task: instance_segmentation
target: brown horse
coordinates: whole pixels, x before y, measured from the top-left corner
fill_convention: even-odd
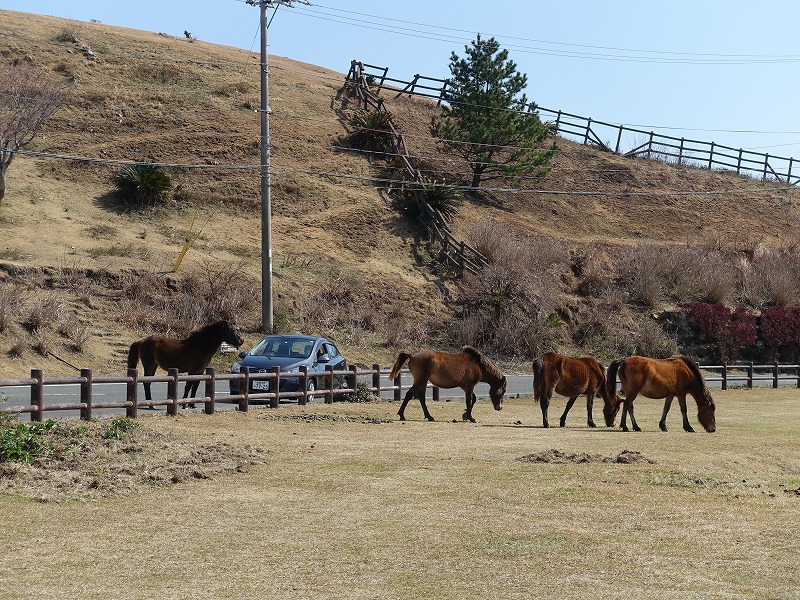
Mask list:
[[[589,427],[596,427],[592,417],[593,399],[598,392],[605,401],[607,396],[605,370],[597,360],[590,356],[572,357],[553,352],[548,352],[533,361],[533,388],[535,401],[540,403],[543,419],[543,427],[548,429],[549,423],[547,413],[550,401],[554,392],[569,398],[563,413],[560,418],[560,426],[565,427],[567,415],[579,395],[587,395],[587,423]]]
[[[715,405],[701,372],[695,362],[684,356],[677,356],[667,359],[655,359],[638,356],[633,356],[612,361],[607,374],[607,384],[608,398],[613,398],[616,394],[616,379],[618,373],[625,396],[621,424],[622,430],[627,431],[626,417],[629,412],[634,431],[641,431],[635,420],[633,409],[633,403],[638,394],[654,399],[666,398],[659,426],[662,431],[667,431],[666,419],[673,398],[677,396],[682,414],[684,431],[694,432],[687,418],[686,395],[691,394],[698,406],[698,419],[708,433],[716,430],[715,415]],[[607,425],[612,426],[621,401],[617,398],[612,402],[606,399],[604,413]]]
[[[135,368],[141,359],[145,376],[153,376],[158,366],[163,369],[177,368],[179,372],[194,375],[204,373],[214,354],[224,342],[238,348],[245,342],[238,329],[229,322],[222,320],[192,332],[185,340],[180,340],[153,335],[133,343],[129,348],[127,368]],[[183,398],[188,398],[189,392],[194,399],[200,381],[187,381]],[[151,400],[150,382],[143,382],[146,400]]]
[[[462,416],[462,420],[476,421],[472,416],[472,409],[477,399],[473,390],[479,382],[489,383],[490,387],[490,397],[496,410],[501,410],[503,399],[507,386],[506,378],[501,371],[478,350],[470,346],[464,346],[459,353],[449,353],[427,350],[412,354],[403,351],[399,354],[390,374],[389,379],[396,379],[407,360],[414,380],[404,399],[398,412],[401,421],[405,421],[404,411],[410,399],[416,396],[419,400],[425,417],[429,422],[435,420],[426,407],[425,394],[428,381],[440,388],[462,388],[466,396],[466,410]]]

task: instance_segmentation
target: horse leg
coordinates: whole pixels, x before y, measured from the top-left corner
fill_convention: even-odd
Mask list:
[[[474,387],[470,388],[465,390],[466,404],[466,409],[462,416],[462,420],[467,420],[473,423],[477,422],[472,415],[472,409],[477,399],[474,393]]]
[[[587,423],[588,427],[593,428],[597,427],[593,420],[593,414],[592,416],[593,409],[593,405],[594,393],[587,393]]]
[[[405,421],[404,411],[409,401],[413,398],[417,396],[419,387],[415,382],[407,392],[402,402],[397,414],[399,415],[401,421]],[[423,383],[423,387],[424,386],[427,382]]]
[[[153,365],[144,365],[143,372],[145,376],[153,376],[155,373],[157,367],[154,363]],[[152,400],[151,389],[151,382],[144,382],[143,385],[146,400],[150,401]],[[148,408],[153,408],[152,406]]]
[[[543,389],[543,393],[540,399],[540,405],[542,413],[543,428],[549,428],[548,412],[549,408],[549,404],[552,397],[553,390],[550,387]]]
[[[560,427],[565,427],[566,423],[566,418],[568,413],[574,404],[578,396],[574,396],[570,397],[566,405],[563,413],[560,418]]]
[[[694,432],[694,430],[690,424],[688,418],[687,412],[686,397],[685,395],[679,395],[678,399],[683,421],[683,427],[684,431],[689,432]]]
[[[673,398],[672,396],[667,396],[665,399],[662,415],[659,425],[660,429],[665,432],[668,431],[666,424],[667,415],[670,409]]]
[[[425,418],[430,422],[436,421],[433,417],[429,412],[426,405],[426,386],[422,386],[418,394],[418,398],[420,402]]]
[[[184,393],[183,398],[188,398],[191,391],[191,396],[193,399],[196,395],[197,390],[199,386],[199,381],[187,381],[186,384]],[[194,402],[185,404],[182,405],[183,408],[195,408],[195,404]]]
[[[641,430],[636,422],[633,409],[633,402],[636,398],[636,394],[633,394],[624,400],[621,424],[622,431],[629,431],[627,424],[627,416],[629,412],[630,414],[632,426],[634,431],[641,431]]]

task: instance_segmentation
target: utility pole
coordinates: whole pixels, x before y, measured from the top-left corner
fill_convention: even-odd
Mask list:
[[[267,7],[274,7],[276,11],[282,5],[290,6],[294,0],[246,0],[246,4],[260,7],[261,55],[261,96],[260,100],[261,154],[261,190],[262,204],[261,209],[262,299],[262,327],[264,334],[273,334],[273,298],[272,285],[273,273],[271,227],[271,190],[270,157],[271,153],[269,127],[269,118],[270,114],[268,84],[268,49],[267,36],[269,24],[266,17]],[[304,4],[311,4],[305,0],[295,0]]]

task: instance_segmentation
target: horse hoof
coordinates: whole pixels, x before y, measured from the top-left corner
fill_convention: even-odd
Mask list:
[[[563,428],[565,427],[565,421],[561,421],[560,423],[560,427]]]
[[[639,432],[641,432],[642,431],[640,427],[636,426],[634,426],[634,431]]]
[[[429,422],[435,422],[435,419],[431,416],[427,417],[427,419]]]
[[[596,424],[592,421],[593,422],[588,422],[588,427],[592,428],[596,428]]]
[[[696,431],[691,427],[687,427],[689,428],[684,428],[685,431],[689,433],[693,433]]]

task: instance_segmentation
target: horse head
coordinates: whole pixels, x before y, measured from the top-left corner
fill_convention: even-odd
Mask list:
[[[502,410],[503,404],[503,397],[507,390],[507,380],[505,376],[502,376],[498,382],[490,387],[490,396],[495,410]]]
[[[605,401],[603,409],[606,425],[608,427],[615,427],[616,417],[619,411],[622,402],[623,400],[616,391],[613,399]]]
[[[698,405],[698,419],[708,433],[712,433],[716,431],[715,412],[715,403],[709,398],[709,402],[706,404]]]
[[[244,344],[244,340],[239,329],[229,322],[226,321],[226,329],[224,333],[223,341],[237,348],[238,348]]]

